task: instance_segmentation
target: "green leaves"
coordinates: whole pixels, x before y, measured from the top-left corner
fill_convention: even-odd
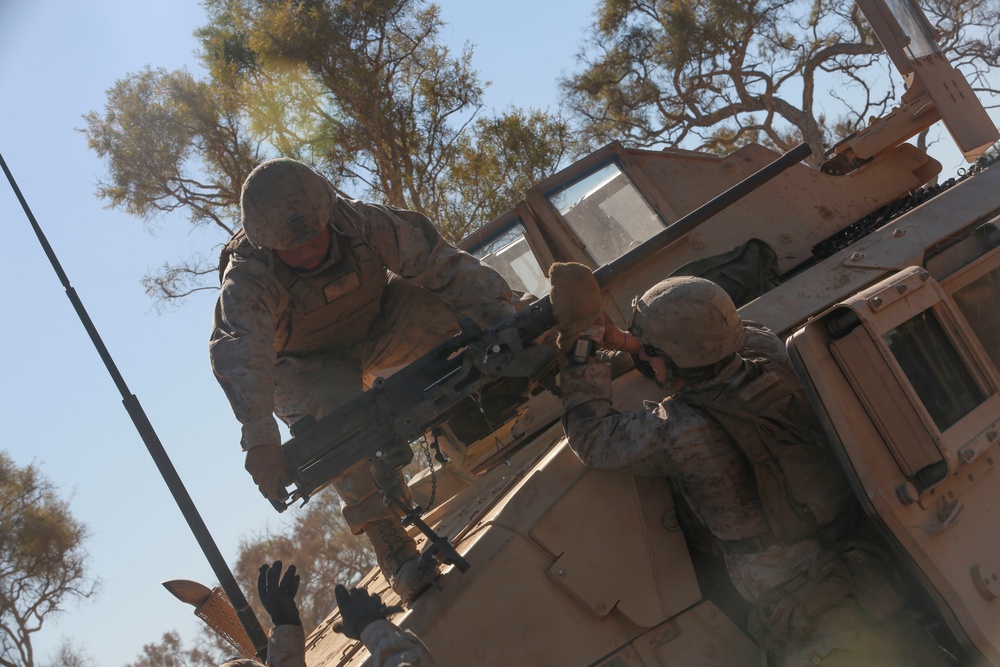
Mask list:
[[[584,139],[599,144],[615,139],[647,148],[677,147],[726,153],[753,139],[782,151],[803,140],[813,146],[812,162],[819,164],[827,147],[865,124],[871,115],[883,116],[898,99],[895,81],[886,78],[881,47],[851,1],[838,0],[602,0],[588,46],[582,53],[585,69],[561,82],[575,120],[583,129]],[[920,4],[945,35],[942,44],[952,60],[984,90],[1000,93],[985,74],[1000,63],[1000,48],[977,48],[978,37],[996,33],[1000,23],[995,0],[931,0]]]
[[[32,640],[50,614],[61,609],[66,601],[73,598],[88,598],[96,593],[97,584],[86,577],[86,553],[83,548],[87,530],[71,514],[68,503],[58,496],[52,483],[32,464],[21,468],[4,452],[0,452],[0,665],[12,667],[31,667],[34,663]]]
[[[228,236],[238,224],[239,187],[254,165],[273,156],[288,156],[313,164],[346,195],[420,211],[435,221],[452,242],[510,207],[526,184],[552,173],[567,151],[569,132],[560,118],[539,112],[521,113],[525,127],[534,124],[534,149],[509,157],[495,154],[500,128],[481,120],[483,85],[472,65],[471,47],[456,55],[438,40],[443,21],[436,6],[415,0],[208,0],[208,23],[197,31],[206,77],[151,68],[126,75],[109,91],[105,110],[85,115],[88,143],[107,164],[108,176],[99,183],[98,197],[148,223],[169,212],[183,211],[192,225],[213,224]],[[206,264],[186,258],[144,278],[147,289],[156,299],[176,299],[211,284],[199,282]]]

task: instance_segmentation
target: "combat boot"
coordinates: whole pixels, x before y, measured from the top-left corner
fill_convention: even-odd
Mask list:
[[[414,541],[399,522],[387,519],[369,522],[363,525],[364,530],[372,544],[380,570],[390,584],[394,592],[406,603],[413,601],[430,586],[437,573],[436,568],[429,573],[419,572],[417,561],[419,554]]]

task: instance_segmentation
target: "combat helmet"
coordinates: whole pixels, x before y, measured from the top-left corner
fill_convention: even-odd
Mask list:
[[[678,276],[661,281],[634,302],[632,321],[628,330],[646,346],[657,349],[670,358],[676,367],[686,369],[704,367],[726,359],[741,348],[743,341],[742,321],[731,298],[721,287],[708,280],[687,276]]]
[[[278,158],[263,162],[250,173],[242,187],[240,204],[242,224],[248,240],[255,246],[281,250],[287,250],[306,243],[318,235],[328,225],[334,206],[334,196],[325,178],[303,163],[287,158]]]

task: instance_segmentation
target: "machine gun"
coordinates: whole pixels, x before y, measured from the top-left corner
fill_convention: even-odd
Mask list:
[[[412,460],[411,443],[471,405],[475,405],[502,383],[520,388],[519,402],[525,402],[530,391],[544,385],[554,365],[555,351],[551,345],[534,342],[555,324],[549,299],[545,296],[496,326],[485,330],[465,322],[460,333],[389,377],[378,379],[370,390],[294,436],[282,446],[288,470],[296,486],[283,499],[271,502],[281,512],[297,500],[305,500],[357,463],[368,460],[381,469],[400,469]],[[625,270],[645,260],[780,173],[807,157],[811,151],[805,143],[796,147],[615,260],[593,272],[599,285],[605,287]],[[419,508],[414,508],[403,519],[419,518]],[[432,541],[441,539],[428,533]]]

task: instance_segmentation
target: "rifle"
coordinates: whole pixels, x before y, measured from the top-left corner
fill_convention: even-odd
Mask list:
[[[550,386],[546,381],[555,359],[554,347],[533,342],[556,324],[549,299],[545,296],[494,327],[483,330],[464,320],[461,332],[388,378],[379,378],[370,390],[282,444],[288,472],[293,475],[295,487],[284,499],[271,502],[280,513],[298,499],[304,500],[364,459],[392,469],[401,468],[413,459],[410,444],[470,406],[481,408],[484,395],[514,393],[522,404],[533,389]],[[774,177],[807,157],[811,152],[807,144],[801,144],[615,260],[593,272],[600,287],[607,286],[626,269],[645,260]]]

